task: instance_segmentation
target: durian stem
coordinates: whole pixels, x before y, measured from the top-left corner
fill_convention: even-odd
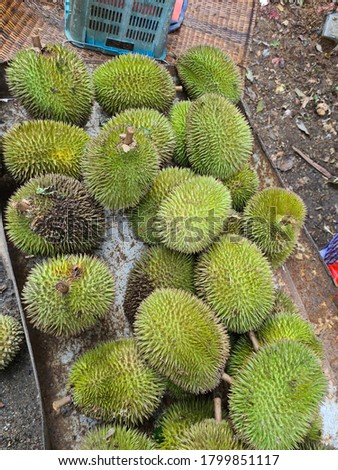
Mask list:
[[[214,400],[214,409],[215,419],[218,423],[219,422],[222,420],[222,402],[220,397],[215,397]]]
[[[233,384],[234,380],[232,377],[225,373],[223,373],[222,378],[222,380],[228,384]]]
[[[18,202],[13,204],[13,207],[21,212],[25,212],[29,211],[32,207],[29,201],[25,199],[22,199],[22,200]]]
[[[54,410],[57,411],[61,409],[64,406],[70,403],[71,401],[71,395],[64,397],[58,400],[54,401],[52,405]]]
[[[39,36],[37,35],[38,36],[33,36],[32,39],[33,47],[37,48],[41,50],[42,48],[42,46],[41,41]]]
[[[178,92],[182,92],[183,90],[183,86],[179,85],[177,85],[176,87],[175,85],[175,90]]]
[[[125,145],[129,145],[131,144],[133,140],[133,136],[135,132],[135,129],[132,127],[128,127],[127,130],[126,135],[123,142]]]
[[[249,331],[248,334],[250,341],[251,339],[252,345],[253,347],[255,352],[258,352],[260,349],[260,345],[256,335],[253,331]]]
[[[69,286],[66,282],[62,281],[59,281],[55,286],[56,290],[62,294],[67,294],[69,290]]]

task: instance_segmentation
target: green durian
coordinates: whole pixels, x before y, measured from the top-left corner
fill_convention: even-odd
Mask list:
[[[155,449],[155,443],[145,434],[137,430],[118,425],[117,426],[107,425],[108,426],[99,427],[92,430],[87,434],[82,443],[81,450],[109,450],[113,451],[120,450],[151,450]]]
[[[251,197],[257,192],[259,184],[259,180],[257,172],[246,163],[237,173],[228,179],[224,181],[225,186],[229,189],[232,199],[232,205],[233,209],[239,212],[243,210],[246,204]]]
[[[248,160],[252,151],[253,140],[252,133],[248,124],[244,117],[236,107],[226,99],[221,96],[214,94],[206,94],[193,103],[188,111],[186,133],[186,145],[188,158],[191,165],[194,170],[199,173],[209,175],[225,180],[235,175],[243,166]]]
[[[238,436],[256,449],[265,450],[293,449],[306,435],[319,406],[325,395],[327,386],[326,379],[321,367],[320,361],[308,347],[296,341],[284,340],[264,347],[249,360],[235,379],[231,387],[229,402],[230,416]]]
[[[109,114],[114,114],[130,108],[152,108],[162,112],[167,112],[175,97],[175,90],[174,83],[168,71],[161,65],[154,60],[144,55],[128,53],[120,56],[102,64],[95,71],[93,76],[96,98],[102,108]]]
[[[300,315],[298,307],[289,295],[282,291],[277,289],[275,292],[275,301],[271,314],[274,315],[278,315],[281,313],[291,313]]]
[[[212,177],[204,176],[196,176],[190,181],[188,181],[175,188],[166,198],[162,200],[157,213],[157,224],[159,236],[162,242],[169,248],[185,253],[195,253],[203,250],[221,233],[224,223],[231,209],[231,196],[229,191],[223,184]]]
[[[176,144],[174,154],[174,160],[180,165],[185,166],[189,166],[189,162],[186,150],[186,125],[187,115],[191,105],[191,101],[179,101],[173,105],[170,111],[169,117],[176,139]]]
[[[52,121],[30,121],[21,123],[13,127],[4,135],[3,140],[4,161],[7,168],[13,177],[18,181],[25,181],[30,178],[44,175],[50,173],[57,173],[62,174],[76,178],[80,177],[80,164],[87,145],[89,141],[89,137],[83,129],[62,122]]]
[[[18,99],[28,112],[36,119],[50,119],[80,125],[84,125],[90,117],[93,100],[93,84],[86,65],[78,55],[68,47],[58,44],[44,46],[40,53],[30,49],[19,51],[10,62],[6,72],[7,83],[13,96]]]
[[[83,255],[70,255],[53,258],[36,265],[29,274],[23,292],[23,299],[26,305],[26,313],[31,322],[37,329],[55,336],[72,336],[92,327],[109,312],[114,299],[115,289],[114,281],[108,269],[99,259]]]
[[[160,243],[161,241],[158,233],[157,220],[157,212],[162,201],[168,194],[172,192],[174,188],[185,182],[193,179],[195,175],[190,169],[174,167],[169,167],[159,172],[155,178],[152,186],[150,190],[141,201],[139,205],[131,212],[130,218],[135,235],[141,240],[149,244]]]
[[[224,328],[208,306],[191,294],[183,290],[171,289],[157,289],[146,299],[142,302],[137,312],[134,327],[137,344],[145,360],[160,373],[185,390],[195,394],[204,393],[215,388],[219,383],[229,352],[229,339]]]
[[[306,214],[306,208],[301,198],[293,192],[282,188],[269,188],[258,193],[250,199],[244,211],[245,220],[248,237],[254,241],[268,258],[274,268],[280,266],[287,259],[294,249],[300,230],[303,226]]]
[[[165,384],[162,378],[150,368],[138,351],[134,340],[127,338],[100,344],[95,348],[84,353],[73,365],[69,374],[68,386],[71,387],[72,397],[75,404],[81,412],[90,417],[109,422],[132,424],[141,423],[151,415],[159,405],[165,389]]]
[[[159,154],[161,163],[165,163],[171,160],[173,155],[176,141],[174,132],[169,121],[165,116],[154,109],[141,108],[139,109],[128,109],[115,116],[103,126],[104,131],[108,129],[133,127],[144,132],[152,142]]]
[[[157,288],[172,288],[181,289],[192,292],[194,291],[194,261],[191,256],[171,251],[163,246],[155,246],[148,249],[136,263],[129,276],[124,306],[124,310],[130,324],[133,325],[136,311],[143,300],[152,292]]]
[[[239,236],[224,235],[210,247],[208,251],[201,255],[197,264],[195,284],[199,294],[221,318],[226,327],[231,331],[239,333],[257,329],[269,315],[274,303],[274,287],[271,266],[258,248],[248,240]]]
[[[103,129],[97,137],[93,139],[83,160],[83,169],[84,183],[96,200],[106,207],[112,209],[122,209],[136,206],[149,189],[159,169],[159,154],[148,136],[141,130],[121,126],[121,127]],[[126,144],[129,130],[133,140],[130,145]]]
[[[261,347],[272,344],[284,339],[295,340],[309,347],[316,356],[321,359],[323,356],[323,348],[321,343],[316,337],[312,325],[306,321],[297,313],[280,313],[279,315],[270,317],[266,319],[256,333],[258,341]],[[227,366],[228,372],[232,377],[238,374],[254,352],[253,346],[247,337],[241,337],[232,350]]]
[[[244,229],[243,224],[243,216],[241,213],[234,211],[236,210],[231,210],[227,218],[224,223],[223,227],[222,234],[239,235],[242,236],[243,234]]]
[[[191,397],[191,398],[179,401],[171,405],[165,412],[158,425],[161,432],[161,441],[159,448],[163,450],[177,450],[181,439],[187,429],[189,429],[192,425],[205,419],[212,418],[214,415],[214,408],[212,399],[206,399],[202,397]]]
[[[67,176],[54,174],[49,174],[29,180],[9,200],[6,213],[7,224],[6,225],[9,238],[15,246],[26,253],[38,256],[52,256],[63,253],[88,252],[94,249],[101,239],[104,229],[104,211],[94,200],[79,181]]]
[[[213,419],[205,419],[194,424],[189,428],[185,430],[178,443],[177,449],[182,450],[241,450],[245,449],[242,443],[236,438],[229,422],[225,420],[218,422]]]
[[[216,93],[222,95],[230,101],[235,104],[240,100],[242,92],[242,82],[239,69],[228,55],[222,49],[207,45],[198,45],[189,49],[179,56],[176,65],[179,76],[188,94],[192,99],[196,99],[207,93]]]
[[[22,343],[24,334],[23,329],[21,325],[13,316],[0,314],[0,370],[5,369],[12,361],[19,351]]]

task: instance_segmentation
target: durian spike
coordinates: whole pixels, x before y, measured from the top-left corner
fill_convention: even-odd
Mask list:
[[[127,130],[126,135],[124,139],[124,144],[129,146],[133,141],[133,136],[135,132],[135,129],[132,127],[127,127]]]
[[[217,396],[214,399],[214,409],[215,419],[218,423],[219,422],[222,420],[222,405],[221,398]]]
[[[52,405],[54,411],[58,411],[63,407],[71,402],[71,396],[69,395],[58,400],[54,401]]]
[[[255,352],[258,352],[260,348],[260,345],[256,335],[254,332],[255,331],[249,331],[248,334],[248,336],[251,342]]]
[[[231,376],[225,373],[223,373],[222,378],[222,380],[226,383],[230,385],[233,384],[234,380]]]

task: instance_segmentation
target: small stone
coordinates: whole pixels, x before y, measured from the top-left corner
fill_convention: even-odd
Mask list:
[[[329,108],[326,103],[322,102],[320,103],[318,103],[316,107],[316,111],[319,116],[323,116],[327,114],[329,110]]]

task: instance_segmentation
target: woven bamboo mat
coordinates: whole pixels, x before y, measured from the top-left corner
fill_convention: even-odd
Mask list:
[[[167,53],[167,60],[173,63],[175,55],[196,44],[210,44],[220,47],[229,53],[237,64],[245,66],[250,42],[254,25],[257,0],[190,0],[182,27],[177,31],[169,35]],[[31,47],[31,36],[39,34],[43,45],[48,42],[65,41],[63,30],[63,13],[60,0],[53,2],[46,0],[0,0],[0,62],[8,61],[18,50],[27,47]],[[77,49],[81,56],[88,62],[102,62],[110,58],[107,56],[86,50]]]

